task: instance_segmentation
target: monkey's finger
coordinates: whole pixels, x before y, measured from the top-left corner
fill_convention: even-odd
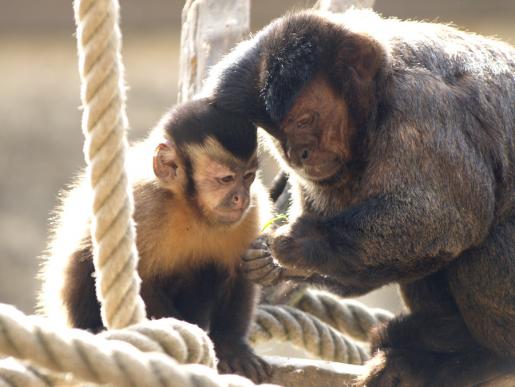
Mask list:
[[[262,261],[255,261],[247,262],[243,263],[242,268],[243,273],[249,275],[260,278],[266,276],[271,271],[276,269],[277,267],[272,260],[268,260],[264,262]]]
[[[232,371],[230,366],[227,361],[220,360],[217,367],[220,374],[228,374],[232,373]]]
[[[243,260],[248,261],[262,258],[263,257],[271,255],[271,254],[270,250],[266,249],[249,249],[242,257]]]
[[[269,245],[271,240],[270,236],[266,235],[262,235],[254,240],[251,244],[251,247],[254,248],[269,248]]]
[[[269,365],[262,358],[258,356],[254,356],[248,363],[248,367],[253,369],[252,373],[253,372],[256,376],[251,379],[257,383],[261,383],[266,382],[269,378],[271,373]]]
[[[247,359],[249,360],[243,360],[237,363],[238,367],[240,368],[236,373],[243,375],[247,377],[256,383],[261,383],[261,380],[259,378],[259,374],[253,363],[251,359]]]
[[[282,268],[276,266],[269,265],[257,270],[251,271],[246,274],[248,278],[252,281],[265,286],[269,286],[274,285],[279,282],[282,276]]]
[[[264,267],[270,265],[276,265],[272,256],[267,256],[263,257],[259,258],[261,259],[256,259],[242,262],[242,268],[244,272],[262,269]]]
[[[269,272],[267,276],[259,280],[259,284],[263,286],[272,286],[278,284],[283,278],[283,269],[278,267],[275,268]]]
[[[269,380],[272,374],[272,369],[270,365],[264,360],[261,358],[256,356],[254,360],[254,366],[258,375],[259,381],[260,383],[265,382]]]

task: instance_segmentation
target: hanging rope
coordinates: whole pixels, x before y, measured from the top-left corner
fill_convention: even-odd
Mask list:
[[[370,308],[359,302],[352,300],[342,299],[337,296],[327,292],[310,289],[306,289],[292,304],[292,306],[317,317],[340,332],[347,334],[356,339],[362,341],[369,341],[371,332],[373,328],[386,322],[393,318],[393,314],[385,310],[377,308]]]
[[[127,144],[125,137],[128,122],[125,111],[125,91],[120,50],[121,42],[121,33],[118,25],[119,5],[117,0],[78,0],[73,3],[77,28],[77,42],[81,83],[81,96],[83,107],[82,128],[85,139],[84,153],[88,166],[88,176],[94,193],[92,230],[97,296],[101,304],[101,314],[104,325],[109,328],[122,328],[141,321],[145,318],[145,306],[139,294],[140,286],[140,279],[136,270],[138,258],[135,242],[135,227],[132,219],[133,207],[133,200],[125,169],[125,159]]]

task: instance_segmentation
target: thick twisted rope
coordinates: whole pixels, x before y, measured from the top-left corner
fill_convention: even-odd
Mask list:
[[[386,322],[393,318],[393,314],[385,310],[377,308],[370,308],[359,302],[352,300],[342,299],[328,292],[306,289],[292,304],[292,306],[319,318],[341,332],[347,334],[356,339],[363,341],[369,341],[371,332],[373,328]]]
[[[126,342],[131,344],[138,349],[144,352],[158,352],[163,353],[173,358],[178,362],[184,364],[202,364],[214,368],[216,364],[216,359],[214,347],[206,332],[197,326],[189,323],[171,318],[154,320],[134,325],[121,330],[112,330],[102,333],[101,336],[110,340],[117,340]]]
[[[123,67],[120,53],[121,35],[118,23],[119,5],[117,0],[75,0],[74,6],[77,29],[77,41],[81,82],[81,96],[83,107],[82,128],[85,138],[84,152],[88,167],[88,175],[94,193],[93,206],[92,236],[94,249],[94,261],[97,278],[96,282],[97,296],[101,304],[101,314],[104,325],[109,328],[122,328],[141,321],[145,318],[145,306],[139,294],[140,286],[140,279],[136,271],[138,256],[135,244],[135,228],[132,220],[133,206],[132,194],[124,168],[127,145],[125,137],[125,131],[128,125],[125,110],[125,90],[123,82]]]
[[[352,342],[336,330],[315,317],[291,307],[280,305],[261,305],[256,315],[256,320],[252,327],[249,338],[254,345],[271,340],[288,341],[321,359],[353,364],[363,364],[368,358],[367,351],[360,345]]]
[[[11,358],[0,360],[0,387],[49,387],[54,386],[54,381],[34,368],[24,364]]]
[[[178,366],[177,361],[187,363],[194,362],[214,366],[214,354],[212,345],[205,333],[196,326],[172,319],[149,321],[121,330],[114,330],[97,336],[77,329],[57,330],[49,327],[48,321],[39,317],[28,317],[11,306],[0,304],[0,353],[29,361],[32,365],[60,373],[72,373],[74,378],[95,383],[114,383],[118,385],[154,386],[164,374],[179,380],[178,384],[163,384],[173,386],[189,386],[191,377],[198,383],[202,377],[213,385],[216,372],[205,367]],[[251,341],[256,344],[271,340],[289,341],[322,359],[361,365],[368,357],[365,349],[351,342],[334,329],[314,317],[288,306],[270,306],[262,305],[259,310],[250,335]],[[26,379],[35,385],[50,384],[51,379],[33,369],[19,365],[6,367],[4,361],[0,361],[0,379],[22,380],[17,384],[12,381],[11,385],[31,385]],[[135,348],[152,352],[146,354]],[[251,383],[245,380],[244,385]]]
[[[74,379],[101,384],[109,383],[120,387],[131,386],[151,387],[156,386],[174,387],[223,386],[254,386],[250,380],[234,375],[218,375],[215,370],[199,364],[179,365],[175,360],[164,354],[155,352],[142,352],[131,345],[116,339],[108,340],[104,337],[76,329],[55,329],[49,327],[48,321],[39,317],[29,317],[11,306],[0,303],[0,353],[28,361],[31,365],[49,370],[60,374],[71,373]],[[52,385],[52,379],[48,378],[31,368],[9,359],[0,361],[0,382],[11,386],[35,386]],[[142,329],[134,328],[141,333]]]

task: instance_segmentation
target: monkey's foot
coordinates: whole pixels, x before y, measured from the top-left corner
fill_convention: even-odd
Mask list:
[[[403,354],[397,353],[394,351],[378,351],[372,359],[366,363],[368,372],[358,384],[358,386],[377,387],[420,387],[429,385],[427,381],[417,372]],[[422,370],[430,365],[422,365]]]
[[[497,380],[515,380],[515,361],[498,358],[484,351],[473,351],[465,353],[441,353],[419,350],[389,349],[383,349],[376,352],[375,356],[367,363],[368,372],[358,385],[370,387],[426,387],[449,386],[458,387],[487,386],[494,386]]]
[[[262,383],[267,381],[270,377],[271,373],[271,369],[268,363],[256,354],[248,344],[235,342],[219,343],[215,343],[216,352],[219,358],[218,369],[221,374],[237,374],[249,378],[255,383]]]

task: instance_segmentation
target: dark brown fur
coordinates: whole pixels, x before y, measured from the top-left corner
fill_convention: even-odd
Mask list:
[[[210,167],[214,165],[210,155],[220,156],[238,168],[255,163],[256,139],[255,129],[249,122],[245,142],[239,143],[225,132],[220,136],[201,125],[217,125],[217,131],[225,124],[226,130],[233,119],[228,116],[220,120],[215,108],[198,101],[178,108],[162,122],[147,140],[131,148],[129,173],[133,186],[138,249],[140,258],[138,270],[142,280],[141,292],[149,318],[175,317],[198,325],[209,333],[220,361],[219,368],[222,372],[241,373],[259,382],[266,377],[268,367],[251,349],[246,339],[256,300],[255,285],[239,273],[240,258],[269,216],[267,195],[258,182],[253,185],[250,206],[237,223],[219,224],[212,218],[205,218],[211,209],[197,207],[201,198],[209,205],[219,205],[223,198],[217,197],[215,192],[199,185]],[[44,312],[59,322],[95,332],[104,329],[100,315],[100,306],[96,298],[91,238],[88,227],[89,215],[83,213],[91,194],[82,179],[69,193],[57,218],[56,230],[42,275],[44,283],[40,298],[40,305]],[[176,148],[174,163],[174,177],[165,181],[155,176],[152,169],[161,162],[154,156],[173,143]],[[241,119],[234,119],[237,127]]]
[[[269,143],[290,177],[301,212],[293,214],[295,220],[271,242],[271,252],[282,265],[314,273],[309,280],[347,296],[359,295],[393,282],[399,283],[410,313],[388,324],[375,345],[376,361],[366,383],[371,386],[469,386],[483,383],[498,374],[515,371],[515,51],[511,46],[442,25],[383,19],[368,11],[351,11],[339,16],[305,12],[278,19],[226,58],[213,73],[208,90],[222,107],[246,114],[270,134]],[[309,110],[318,113],[317,120],[301,118]]]

